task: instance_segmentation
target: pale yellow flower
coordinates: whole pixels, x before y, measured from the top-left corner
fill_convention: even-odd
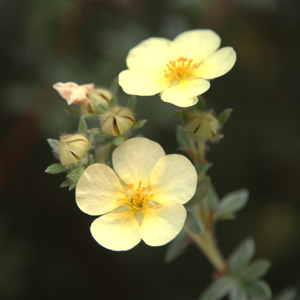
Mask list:
[[[183,204],[190,200],[196,191],[197,177],[195,168],[187,158],[181,155],[166,155],[162,147],[158,144],[145,138],[133,138],[124,142],[113,152],[112,159],[114,170],[104,164],[94,164],[89,166],[79,180],[76,191],[76,200],[79,207],[82,211],[90,215],[102,215],[91,224],[91,232],[96,241],[104,247],[116,251],[130,250],[142,240],[150,246],[160,246],[169,242],[182,230],[186,217],[186,211]]]
[[[236,54],[232,47],[226,47],[216,50],[220,47],[221,39],[213,30],[191,30],[179,34],[173,41],[163,38],[150,38],[145,40],[129,51],[126,61],[128,69],[123,71],[119,74],[119,84],[127,94],[146,96],[154,95],[160,93],[163,101],[172,103],[180,107],[186,107],[191,106],[197,103],[197,96],[208,90],[210,86],[209,80],[223,75],[229,71],[233,66],[236,60]]]
[[[80,104],[82,103],[86,105],[90,102],[88,98],[88,94],[89,90],[94,88],[94,84],[91,84],[79,85],[73,82],[67,82],[65,83],[59,82],[55,84],[54,83],[53,88],[56,89],[63,99],[65,99],[69,105],[74,104]]]

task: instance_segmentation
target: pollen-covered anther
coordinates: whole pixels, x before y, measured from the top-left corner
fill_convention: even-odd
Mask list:
[[[164,72],[165,77],[169,78],[170,80],[183,81],[193,76],[195,70],[197,65],[193,60],[194,59],[189,59],[185,57],[179,57],[178,59],[170,61],[169,62],[166,66],[167,66],[167,68]]]

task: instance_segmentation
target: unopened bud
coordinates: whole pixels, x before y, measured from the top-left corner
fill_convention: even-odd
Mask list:
[[[113,136],[119,136],[123,134],[127,131],[134,125],[135,121],[135,119],[132,110],[128,108],[124,107],[114,107],[105,113],[102,120],[101,125],[103,132],[104,132]]]
[[[212,115],[210,113],[197,111],[192,111],[187,114],[187,120],[186,125],[188,130],[196,135],[196,137],[206,139],[210,139],[214,137],[215,137],[219,128],[219,123],[217,119]]]
[[[107,89],[99,88],[95,89],[92,89],[90,90],[88,95],[90,102],[90,106],[92,113],[101,113],[101,112],[98,107],[98,105],[101,105],[105,107],[108,107],[110,102],[113,97],[113,95],[111,91]]]
[[[65,166],[71,165],[78,162],[78,161],[84,157],[90,148],[90,144],[88,140],[82,135],[78,134],[75,134],[71,135],[61,136],[58,148],[58,152],[60,160],[62,165]]]

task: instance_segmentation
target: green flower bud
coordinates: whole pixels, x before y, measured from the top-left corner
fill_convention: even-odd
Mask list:
[[[128,108],[124,107],[114,107],[105,113],[102,120],[101,125],[103,132],[104,132],[113,136],[118,136],[122,135],[127,131],[134,125],[135,121],[135,119],[132,110]]]
[[[68,166],[78,162],[78,161],[84,157],[90,148],[90,144],[88,140],[83,135],[79,134],[75,134],[71,135],[61,136],[58,148],[58,152],[61,163],[64,166]]]
[[[210,113],[197,111],[190,111],[192,112],[188,112],[186,125],[188,130],[194,133],[197,138],[210,139],[211,139],[216,135],[219,128],[219,123],[217,119],[212,115]]]

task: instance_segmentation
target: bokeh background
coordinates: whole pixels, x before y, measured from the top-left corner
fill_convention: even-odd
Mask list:
[[[73,192],[58,188],[65,176],[44,174],[45,168],[54,161],[45,138],[57,138],[61,132],[75,132],[77,120],[64,112],[65,103],[52,88],[52,84],[59,81],[74,81],[81,84],[92,82],[105,87],[125,66],[125,59],[129,49],[149,36],[160,36],[172,39],[182,31],[197,28],[211,28],[220,34],[223,46],[233,46],[239,55],[235,68],[225,76],[213,81],[211,89],[205,93],[208,107],[218,112],[230,107],[234,109],[232,116],[224,128],[225,139],[211,149],[207,157],[213,164],[210,174],[220,196],[236,189],[245,188],[250,189],[250,202],[234,221],[223,221],[218,224],[216,233],[220,247],[226,257],[246,236],[254,236],[257,248],[256,257],[264,257],[272,261],[272,267],[266,278],[275,293],[290,285],[300,288],[300,243],[299,239],[300,215],[300,103],[299,81],[300,59],[300,35],[299,0],[57,0],[1,0],[0,5],[1,43],[0,52],[1,70],[0,111],[1,137],[0,157],[1,169],[0,194],[0,300],[67,299],[161,299],[184,300],[195,299],[210,281],[213,269],[196,247],[191,246],[183,256],[169,265],[163,262],[166,247],[150,248],[141,243],[130,252],[118,253],[104,249],[95,242],[88,231],[93,218],[84,214],[77,208]],[[175,127],[178,121],[170,112],[175,108],[170,104],[164,103],[157,97],[138,98],[138,117],[150,119],[142,132],[148,137],[161,143],[168,153],[176,153]]]

